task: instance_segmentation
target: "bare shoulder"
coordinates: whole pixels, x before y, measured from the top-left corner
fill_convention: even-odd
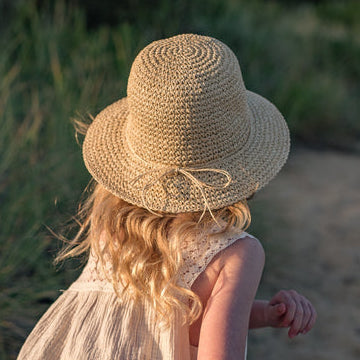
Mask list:
[[[251,259],[252,261],[256,261],[260,265],[264,263],[265,259],[265,253],[263,247],[261,243],[258,239],[248,236],[240,238],[221,252],[219,258],[219,264],[221,267],[225,266],[234,265],[241,261],[245,259]]]
[[[203,304],[206,304],[208,298],[219,276],[222,271],[231,272],[242,271],[245,260],[262,272],[265,260],[265,253],[262,245],[260,241],[254,237],[251,236],[241,237],[240,234],[238,239],[230,245],[215,255],[203,273],[197,278],[192,287],[192,290],[196,292],[203,301]]]
[[[216,255],[213,260],[209,265],[209,270],[211,269],[217,273],[219,273],[224,267],[228,268],[234,268],[238,267],[246,260],[250,261],[255,265],[257,264],[261,268],[263,268],[265,260],[265,254],[264,249],[260,241],[254,237],[250,236],[240,237],[237,240]]]
[[[250,283],[257,284],[261,277],[265,261],[265,253],[263,247],[258,239],[248,236],[240,238],[221,252],[218,261],[218,277],[216,280],[214,287],[222,286],[226,283],[225,287],[232,290],[234,296],[237,296],[239,287],[243,287],[245,282],[251,287]]]

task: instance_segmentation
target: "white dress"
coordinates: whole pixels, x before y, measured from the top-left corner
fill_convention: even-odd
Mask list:
[[[137,312],[130,306],[120,305],[111,283],[101,273],[94,256],[91,253],[88,262],[80,276],[49,308],[36,325],[24,344],[17,360],[193,360],[197,358],[197,348],[189,344],[189,327],[181,325],[180,319],[174,322],[169,330],[163,330],[156,321],[151,307],[146,304]],[[239,239],[250,235],[245,232],[242,233],[231,231],[225,234],[216,235],[211,237],[205,236],[201,239],[184,247],[184,265],[181,271],[181,285],[190,289],[197,277],[207,266],[216,254]]]

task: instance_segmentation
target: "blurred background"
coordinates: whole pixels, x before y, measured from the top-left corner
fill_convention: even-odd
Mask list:
[[[360,218],[360,126],[359,115],[360,73],[360,1],[232,0],[126,0],[120,1],[0,0],[0,359],[15,359],[22,343],[44,311],[79,274],[82,267],[82,261],[69,261],[56,269],[51,262],[61,245],[46,227],[61,232],[70,221],[90,177],[83,164],[80,149],[75,140],[71,118],[87,118],[126,94],[127,79],[132,61],[140,49],[153,40],[181,33],[190,32],[216,37],[230,46],[238,57],[246,86],[274,102],[287,119],[292,135],[292,149],[289,161],[278,177],[252,200],[253,223],[250,231],[260,238],[267,252],[267,262],[258,297],[269,297],[282,288],[294,288],[312,300],[320,315],[316,327],[307,335],[289,341],[284,330],[266,329],[251,331],[249,339],[249,359],[360,359],[360,252],[359,248]]]

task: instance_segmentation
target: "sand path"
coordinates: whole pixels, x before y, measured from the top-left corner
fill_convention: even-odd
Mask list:
[[[267,252],[267,264],[259,293],[260,297],[272,295],[281,288],[289,289],[294,288],[312,300],[318,312],[318,320],[314,329],[307,335],[290,340],[285,330],[273,329],[263,329],[250,332],[249,359],[265,360],[306,360],[345,360],[360,359],[360,156],[339,153],[329,151],[323,152],[296,147],[292,152],[288,163],[276,179],[256,195],[253,201],[254,224],[257,230],[256,234],[262,241]]]

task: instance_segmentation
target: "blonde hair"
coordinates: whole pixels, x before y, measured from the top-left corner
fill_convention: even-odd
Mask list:
[[[162,217],[152,213],[145,209],[126,202],[106,190],[102,185],[95,183],[95,187],[88,198],[80,205],[76,220],[80,228],[71,242],[63,238],[67,245],[60,251],[55,260],[55,265],[64,259],[84,254],[94,253],[104,271],[110,261],[111,268],[109,279],[112,283],[118,298],[131,299],[136,304],[140,304],[147,299],[157,315],[161,317],[166,326],[170,326],[176,312],[180,312],[183,322],[193,323],[202,313],[202,305],[198,296],[189,289],[179,286],[177,282],[179,271],[183,263],[182,252],[182,245],[190,241],[196,241],[197,236],[214,224],[213,218],[208,214],[201,218],[201,212],[176,214],[161,213]],[[244,230],[249,226],[251,219],[247,201],[243,200],[235,204],[213,212],[216,219],[223,220],[227,224],[216,233],[223,232],[232,227]],[[74,122],[79,133],[85,133],[87,128],[85,124],[79,121]]]

